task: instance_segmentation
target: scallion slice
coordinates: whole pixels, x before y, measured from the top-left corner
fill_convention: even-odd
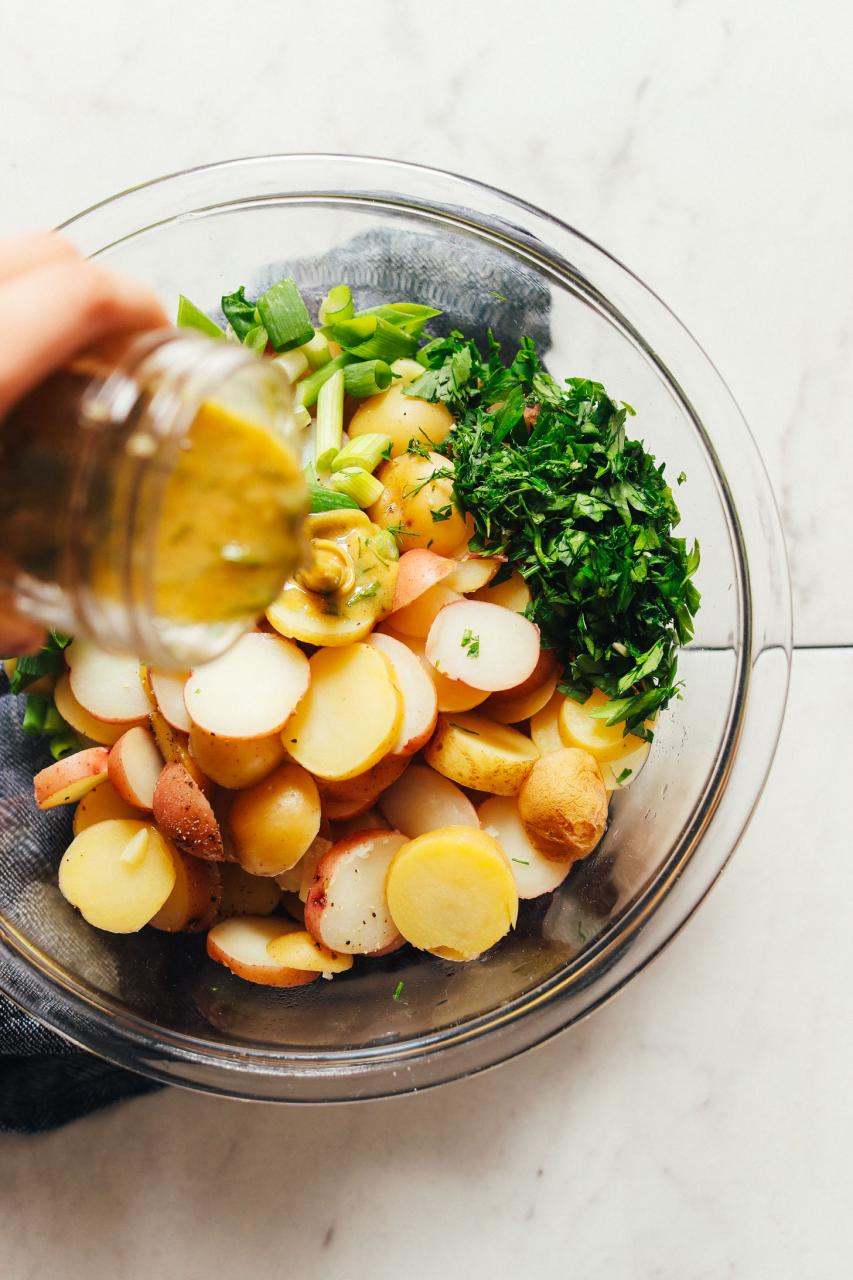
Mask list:
[[[379,359],[390,363],[401,357],[412,356],[417,349],[417,339],[400,328],[376,316],[364,315],[329,326],[331,337],[346,351],[363,360]]]
[[[298,349],[305,355],[312,370],[316,370],[324,366],[332,358],[327,337],[320,332],[316,332],[311,340]]]
[[[420,335],[427,322],[441,314],[440,310],[416,303],[398,302],[365,309],[357,313],[358,316],[375,316],[393,325],[400,327],[405,332],[416,337]]]
[[[377,359],[353,362],[345,370],[345,388],[348,395],[361,398],[378,394],[388,389],[393,378],[391,367],[386,361]]]
[[[67,727],[64,731],[56,734],[51,738],[49,746],[51,756],[56,762],[81,749],[82,744],[77,734]]]
[[[379,433],[369,433],[351,438],[334,459],[330,468],[334,472],[350,468],[357,468],[372,473],[387,454],[388,449],[392,442],[389,436]]]
[[[318,472],[328,470],[341,448],[343,428],[344,373],[342,368],[335,371],[320,389],[317,405],[317,418],[315,444],[315,464]]]
[[[248,331],[243,339],[243,345],[259,354],[264,354],[268,343],[268,335],[264,325],[257,325]]]
[[[382,493],[384,488],[381,482],[369,472],[356,467],[350,467],[334,473],[331,477],[330,483],[337,492],[346,494],[356,502],[360,508],[364,509],[369,507],[375,503]]]
[[[190,300],[181,293],[179,298],[176,322],[178,327],[193,329],[214,338],[225,338],[224,330]]]
[[[329,291],[320,306],[319,311],[319,321],[321,326],[334,324],[351,318],[355,312],[350,287],[342,284],[334,287]]]
[[[224,295],[221,299],[221,308],[232,329],[241,342],[245,340],[247,334],[260,323],[255,305],[245,298],[245,286],[241,287],[230,295]]]
[[[270,287],[258,300],[257,307],[261,321],[266,329],[273,348],[278,352],[286,351],[309,342],[315,333],[304,301],[295,282],[291,277],[285,277]]]
[[[309,487],[311,506],[311,512],[315,513],[339,509],[358,509],[358,503],[348,495],[312,482]]]
[[[295,382],[305,374],[309,367],[309,361],[302,349],[295,349],[283,353],[273,358],[273,362],[282,368],[292,382]]]
[[[311,420],[311,415],[309,410],[304,405],[298,404],[294,406],[294,417],[297,428],[303,430],[310,426]]]
[[[345,353],[328,362],[320,368],[300,381],[296,388],[297,402],[307,407],[312,406],[317,401],[320,390],[326,381],[332,377],[336,371],[341,370],[353,361],[353,357]]]
[[[44,729],[46,717],[51,704],[50,699],[41,695],[29,694],[26,697],[24,716],[22,722],[22,729],[26,732],[32,734],[41,734]]]

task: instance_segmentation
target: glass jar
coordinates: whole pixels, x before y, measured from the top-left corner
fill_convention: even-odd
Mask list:
[[[13,409],[0,431],[0,592],[19,616],[76,635],[85,635],[106,648],[133,653],[158,666],[188,666],[224,651],[273,600],[297,561],[306,490],[298,463],[290,381],[280,367],[235,344],[185,330],[162,330],[94,348],[42,382]]]

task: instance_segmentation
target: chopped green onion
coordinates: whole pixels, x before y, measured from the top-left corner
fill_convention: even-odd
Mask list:
[[[303,350],[299,349],[285,352],[273,358],[273,362],[281,367],[292,382],[295,382],[305,374],[309,367],[309,361]]]
[[[382,494],[384,487],[378,479],[367,471],[357,467],[349,467],[334,473],[329,481],[336,491],[344,493],[354,499],[358,506],[364,509],[373,505]]]
[[[327,380],[331,378],[335,372],[342,369],[354,359],[346,353],[332,359],[320,368],[300,381],[296,388],[297,402],[306,407],[310,407],[317,401],[320,390]]]
[[[390,363],[398,358],[412,356],[417,349],[417,339],[396,326],[376,316],[365,315],[330,325],[331,336],[343,349],[363,360],[378,359]]]
[[[40,695],[28,694],[26,698],[24,715],[22,725],[24,731],[31,734],[39,734],[43,732],[46,716],[51,703],[49,698]]]
[[[400,327],[403,331],[413,336],[418,337],[429,320],[440,315],[441,311],[421,304],[400,302],[365,309],[357,313],[360,317],[374,315],[390,324]]]
[[[372,473],[386,454],[388,447],[391,443],[391,437],[380,433],[368,433],[351,439],[341,450],[330,465],[333,472],[349,468],[358,468]]]
[[[49,631],[48,645],[53,645],[56,649],[63,650],[71,643],[72,637],[53,629]]]
[[[315,442],[315,464],[318,472],[328,470],[333,460],[341,449],[343,428],[344,378],[343,369],[337,369],[321,388],[318,398],[316,433]]]
[[[321,326],[334,324],[352,318],[354,311],[351,291],[348,285],[339,285],[332,288],[327,294],[319,308],[319,321]]]
[[[391,997],[397,1002],[401,998],[404,988],[404,980],[399,980]]]
[[[259,354],[263,354],[266,349],[268,341],[268,335],[264,325],[257,325],[248,331],[243,339],[243,345]]]
[[[54,760],[58,761],[76,752],[81,749],[82,744],[78,735],[69,729],[55,735],[51,739],[49,744],[50,754]]]
[[[68,726],[60,714],[52,701],[50,701],[46,712],[42,726],[42,732],[45,734],[52,734],[62,732],[66,730]]]
[[[355,362],[345,368],[345,389],[348,394],[355,397],[373,396],[387,390],[391,383],[393,375],[389,364],[383,360],[374,359]]]
[[[255,305],[245,298],[245,287],[242,286],[232,294],[223,296],[220,303],[223,313],[240,341],[245,340],[247,334],[261,322]]]
[[[346,494],[337,492],[331,489],[316,483],[309,483],[309,491],[311,503],[311,512],[315,513],[340,509],[358,509],[358,503]]]
[[[46,675],[59,675],[64,665],[61,650],[53,646],[50,641],[38,653],[21,656],[17,659],[14,673],[10,681],[10,691],[14,694],[19,694],[38,679]]]
[[[295,423],[298,429],[303,430],[310,426],[311,420],[311,415],[309,410],[302,404],[297,404],[294,408],[294,415]]]
[[[319,369],[331,359],[331,355],[328,340],[322,333],[316,332],[311,340],[298,349],[305,355],[312,370]]]
[[[273,347],[279,353],[307,343],[314,335],[314,329],[304,302],[293,278],[285,277],[270,287],[259,299],[257,305],[261,320],[266,329]]]
[[[417,360],[409,358],[400,358],[391,364],[392,375],[406,387],[424,374],[424,368]]]
[[[224,338],[225,334],[222,328],[211,319],[184,295],[180,294],[179,299],[176,323],[178,327],[193,329],[215,338]]]
[[[373,538],[373,546],[376,553],[380,559],[385,560],[398,561],[400,555],[396,540],[394,536],[388,529],[381,528]]]

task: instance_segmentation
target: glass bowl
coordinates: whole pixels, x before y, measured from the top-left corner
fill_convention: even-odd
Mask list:
[[[208,960],[200,940],[148,931],[125,937],[94,932],[58,894],[55,868],[70,833],[68,813],[36,814],[31,799],[31,775],[42,762],[16,723],[21,711],[3,697],[3,732],[14,736],[13,767],[1,776],[0,983],[14,1001],[82,1047],[161,1080],[247,1098],[292,1101],[352,1100],[420,1089],[491,1066],[545,1039],[592,1011],[647,964],[695,911],[731,855],[761,792],[774,752],[786,699],[791,640],[790,593],[783,537],[771,489],[752,438],[722,378],[677,318],[634,275],[581,233],[536,208],[477,182],[421,167],[359,157],[292,155],[240,160],[197,169],[148,183],[96,206],[67,223],[63,231],[86,253],[148,281],[173,310],[179,290],[213,312],[222,293],[292,273],[313,302],[342,279],[371,301],[412,298],[444,309],[442,324],[482,334],[489,325],[507,346],[529,331],[540,343],[552,374],[593,376],[638,410],[631,425],[674,476],[688,473],[677,494],[685,537],[699,537],[704,555],[697,581],[704,598],[694,641],[680,656],[685,695],[661,717],[649,762],[633,785],[615,794],[607,835],[594,855],[576,867],[555,897],[523,903],[518,928],[481,960],[460,966],[407,949],[382,961],[358,962],[349,975],[290,992],[249,985]]]

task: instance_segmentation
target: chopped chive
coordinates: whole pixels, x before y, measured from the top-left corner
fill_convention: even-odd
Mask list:
[[[466,655],[470,658],[474,658],[478,656],[480,651],[480,638],[469,629],[465,629],[461,641],[461,647],[466,650]]]
[[[529,866],[530,864],[529,860],[524,860],[513,857],[511,861],[520,865]]]
[[[312,370],[317,370],[330,361],[331,355],[327,338],[321,332],[315,332],[313,338],[302,346],[298,350],[304,354]]]
[[[381,495],[384,490],[382,483],[368,471],[357,467],[347,467],[332,474],[330,483],[335,491],[344,493],[354,499],[360,508],[364,509],[373,505]]]
[[[353,360],[352,356],[345,353],[332,359],[320,368],[300,381],[296,388],[297,402],[309,408],[316,403],[321,388],[337,371],[341,370]]]
[[[315,464],[318,472],[328,470],[341,448],[343,428],[344,374],[342,369],[337,369],[322,386],[319,393],[315,445]]]
[[[332,287],[327,294],[319,307],[319,321],[321,326],[331,325],[351,318],[354,313],[354,309],[350,287],[344,284]]]
[[[393,377],[390,365],[384,360],[374,359],[355,362],[345,368],[345,386],[347,394],[359,398],[376,395],[388,389]]]
[[[190,300],[181,293],[179,298],[176,322],[177,326],[183,328],[194,329],[211,337],[218,338],[224,338],[225,334],[222,328],[217,324]]]
[[[347,601],[347,607],[352,606],[364,600],[375,597],[379,593],[380,585],[377,580],[372,583],[358,587],[350,596]]]
[[[368,433],[351,439],[333,460],[331,468],[333,472],[349,467],[355,467],[368,472],[373,472],[385,455],[392,442],[389,436],[379,433]]]
[[[295,382],[309,370],[309,361],[302,348],[284,352],[274,357],[273,362],[284,370],[291,382]]]
[[[278,353],[308,343],[314,336],[314,329],[304,302],[295,281],[288,276],[270,286],[258,300],[257,307],[261,321],[266,329],[273,347]]]
[[[399,1001],[402,995],[404,988],[404,981],[400,980],[397,984],[392,997],[395,1001]]]
[[[341,509],[358,509],[358,503],[346,494],[337,492],[331,489],[316,483],[309,483],[310,509],[312,513]]]

